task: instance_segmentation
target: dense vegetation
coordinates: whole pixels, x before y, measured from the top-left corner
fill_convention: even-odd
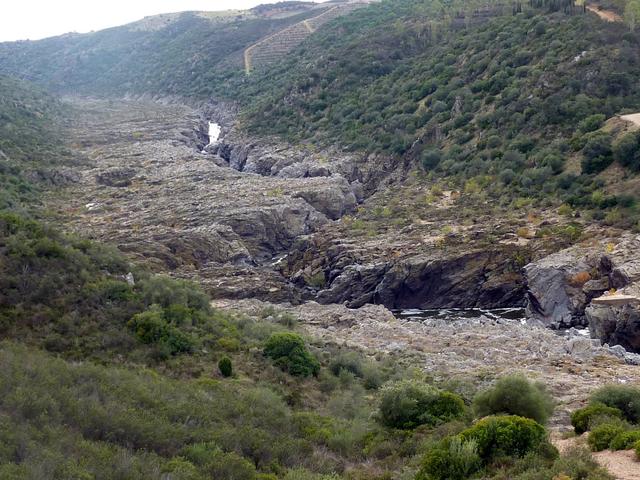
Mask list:
[[[56,127],[65,108],[36,87],[1,78],[0,83],[0,331],[0,438],[0,479],[171,479],[300,480],[416,478],[422,480],[482,478],[532,480],[609,478],[583,450],[559,457],[544,426],[554,407],[544,387],[519,376],[505,378],[473,396],[474,386],[438,383],[379,354],[375,359],[354,350],[307,340],[290,315],[270,309],[251,317],[212,309],[208,297],[191,283],[153,275],[130,263],[114,249],[59,232],[32,214],[39,196],[29,173],[58,163],[64,153]],[[265,78],[244,79],[239,72],[239,53],[247,44],[305,15],[281,20],[258,18],[208,19],[186,13],[157,31],[125,27],[102,32],[0,46],[0,68],[57,89],[95,93],[132,91],[204,97],[228,87],[228,94],[258,100],[245,117],[254,131],[323,143],[333,138],[352,148],[407,156],[435,174],[449,177],[469,191],[482,188],[516,196],[546,195],[577,205],[586,198],[612,209],[623,200],[600,195],[596,173],[614,161],[636,170],[638,137],[633,133],[618,137],[602,129],[604,119],[628,107],[638,106],[636,36],[581,15],[566,2],[546,2],[563,13],[524,12],[481,22],[457,14],[462,5],[444,11],[433,1],[391,0],[339,21]],[[575,414],[576,427],[590,432],[591,447],[631,448],[638,440],[638,392],[615,387],[597,393],[587,411]],[[570,174],[565,157],[576,154],[583,161],[583,174]],[[574,58],[589,45],[588,55]]]
[[[482,191],[506,203],[518,198],[533,197],[553,206],[568,203],[571,207],[596,211],[596,217],[613,222],[631,218],[627,227],[638,221],[635,195],[607,193],[604,180],[597,175],[615,160],[611,152],[613,138],[594,135],[608,117],[640,109],[640,89],[634,80],[640,73],[639,36],[622,24],[608,24],[577,8],[552,13],[545,7],[504,14],[488,20],[473,17],[464,22],[452,20],[435,24],[428,2],[395,0],[371,7],[366,13],[339,19],[266,75],[243,87],[244,97],[252,99],[244,117],[249,129],[260,134],[276,134],[294,141],[308,141],[323,144],[338,141],[351,148],[411,158],[424,169],[468,192]],[[628,139],[618,161],[631,174],[637,171],[633,139]]]
[[[574,412],[570,418],[577,434],[581,434],[588,431],[588,444],[592,450],[599,451],[607,449],[616,450],[626,450],[635,449],[640,460],[640,387],[625,385],[608,385],[599,389],[592,394],[589,405]]]

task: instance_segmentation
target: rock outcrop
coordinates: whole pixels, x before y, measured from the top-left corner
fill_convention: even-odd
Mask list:
[[[610,345],[618,345],[631,352],[636,352],[640,353],[640,310],[635,306],[629,305],[618,307],[595,305],[590,305],[586,310],[586,315],[588,322],[590,331],[593,336]]]
[[[598,261],[597,257],[586,255],[584,251],[574,248],[556,253],[528,265],[524,269],[527,282],[527,316],[539,320],[546,326],[558,328],[586,325],[584,310],[589,301],[588,294],[583,290],[583,286],[592,279],[592,273]],[[608,281],[600,292],[592,292],[596,295],[608,289]]]
[[[620,238],[605,239],[585,245],[578,245],[549,256],[525,266],[527,285],[527,315],[555,328],[589,325],[591,336],[611,345],[619,345],[631,351],[640,352],[640,320],[637,308],[630,305],[619,307],[593,304],[592,300],[611,290],[636,296],[640,294],[640,236],[626,235]]]
[[[459,244],[451,248],[428,245],[413,244],[410,249],[406,245],[412,241],[409,236],[388,238],[384,236],[360,241],[345,238],[342,232],[322,230],[311,237],[301,239],[294,244],[282,266],[282,272],[298,285],[312,290],[313,297],[322,304],[343,303],[352,308],[357,308],[368,303],[382,304],[391,309],[458,307],[477,307],[492,308],[524,306],[524,281],[517,260],[520,249],[515,245],[472,246]]]

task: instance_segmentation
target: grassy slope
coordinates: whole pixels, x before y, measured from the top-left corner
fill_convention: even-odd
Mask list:
[[[0,153],[0,208],[17,208],[26,201],[36,201],[36,193],[33,185],[25,180],[24,175],[25,170],[45,167],[56,163],[63,157],[64,151],[58,141],[59,129],[59,121],[65,110],[62,104],[50,95],[36,86],[0,75]]]

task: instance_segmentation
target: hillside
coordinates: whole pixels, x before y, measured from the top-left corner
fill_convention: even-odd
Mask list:
[[[400,2],[405,11],[390,3],[371,7],[367,14],[340,19],[263,78],[256,80],[241,97],[253,99],[244,114],[251,133],[279,135],[290,140],[324,144],[337,141],[353,150],[378,151],[411,158],[437,176],[462,187],[476,183],[495,198],[543,197],[559,204],[566,202],[573,206],[599,209],[603,206],[584,199],[599,188],[598,171],[576,168],[570,158],[579,158],[591,130],[599,128],[604,119],[640,109],[640,89],[634,80],[640,72],[639,35],[630,33],[623,24],[605,23],[593,15],[576,8],[571,14],[529,10],[519,14],[477,19],[477,24],[462,29],[453,27],[429,32],[420,20],[420,2]],[[612,198],[603,203],[613,208],[636,200]],[[333,42],[338,31],[343,41]],[[631,223],[638,221],[636,212]]]
[[[640,49],[631,9],[639,0],[608,0],[596,6],[568,0],[496,1],[383,0],[379,2],[279,2],[244,11],[168,13],[99,32],[0,45],[0,480],[633,480],[640,457],[640,285]],[[625,476],[613,479],[610,458],[625,458]],[[592,8],[610,9],[627,22],[603,20]]]
[[[61,125],[66,109],[59,100],[34,85],[16,80],[8,77],[0,76],[0,209],[21,207],[30,202],[38,201],[33,184],[26,179],[26,174],[43,173],[47,168],[60,162],[66,154],[57,137],[61,130]]]
[[[157,94],[202,97],[209,95],[230,76],[242,75],[243,49],[259,40],[298,22],[319,15],[316,4],[305,4],[315,8],[300,8],[285,15],[267,15],[273,9],[230,12],[224,15],[196,12],[151,17],[129,25],[86,34],[72,34],[36,41],[26,41],[0,44],[0,72],[25,78],[56,91],[111,94],[126,92],[136,93],[153,92]]]

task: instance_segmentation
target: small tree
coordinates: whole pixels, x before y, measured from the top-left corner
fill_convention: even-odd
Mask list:
[[[571,422],[576,434],[580,435],[590,429],[591,424],[594,419],[603,417],[622,418],[622,413],[619,409],[607,406],[600,402],[595,402],[585,407],[574,411],[571,416]]]
[[[630,422],[635,423],[640,423],[640,387],[625,385],[607,385],[597,390],[591,397],[591,402],[599,402],[610,407],[619,409],[622,413],[624,418]]]
[[[634,171],[640,171],[640,132],[633,132],[625,135],[613,144],[613,155],[614,159],[624,166],[629,168]]]
[[[477,452],[477,444],[476,440],[464,441],[458,436],[446,438],[436,446],[428,451],[423,458],[421,468],[416,477],[416,480],[467,480],[474,473],[481,469],[482,465],[481,459]]]
[[[517,416],[497,416],[493,417],[487,417],[479,421],[471,427],[459,434],[464,441],[476,440],[478,453],[485,462],[502,455],[522,457],[528,453],[537,450],[546,440],[546,432],[543,426],[531,419]]]
[[[583,148],[583,153],[584,157],[582,161],[582,169],[584,173],[589,174],[599,173],[606,169],[613,161],[611,141],[611,136],[603,133],[598,133],[590,136]]]
[[[427,171],[435,169],[440,163],[442,159],[442,156],[440,151],[436,149],[429,149],[424,151],[423,150],[421,157],[422,167]]]

